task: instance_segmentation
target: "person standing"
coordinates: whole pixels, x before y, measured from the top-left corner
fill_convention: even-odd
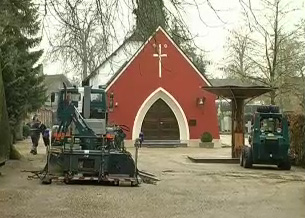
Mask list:
[[[144,133],[141,131],[139,135],[140,141],[140,147],[141,147],[144,140]]]
[[[30,134],[32,142],[32,147],[30,153],[34,155],[38,154],[37,153],[37,149],[40,137],[41,129],[40,130],[41,124],[41,122],[39,120],[37,115],[34,115],[34,116],[31,123],[30,124]]]

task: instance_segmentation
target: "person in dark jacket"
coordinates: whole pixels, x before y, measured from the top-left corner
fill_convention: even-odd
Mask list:
[[[31,123],[29,124],[31,132],[30,134],[32,142],[32,147],[30,153],[32,153],[34,155],[38,154],[37,153],[37,149],[40,137],[41,130],[40,128],[41,126],[41,122],[39,120],[37,115],[36,114],[33,118]]]
[[[144,133],[142,132],[141,131],[139,135],[140,141],[140,147],[141,147],[144,140]]]

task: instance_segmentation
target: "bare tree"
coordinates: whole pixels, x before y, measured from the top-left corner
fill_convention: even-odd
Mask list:
[[[245,19],[249,30],[247,34],[234,32],[233,43],[231,43],[231,51],[236,55],[228,54],[232,57],[227,65],[230,72],[242,78],[256,82],[258,81],[263,84],[273,88],[277,88],[277,91],[273,91],[269,93],[270,103],[275,105],[277,96],[291,90],[291,85],[289,77],[295,76],[295,72],[293,66],[295,63],[294,56],[295,50],[293,46],[288,42],[295,37],[296,30],[288,31],[285,25],[288,17],[294,10],[287,10],[288,6],[284,0],[261,0],[260,3],[263,9],[254,9],[251,0],[247,1],[240,0],[242,6],[244,10]]]
[[[227,63],[226,69],[225,70],[229,77],[235,77],[244,79],[246,75],[251,77],[253,73],[254,67],[253,61],[252,61],[250,56],[251,44],[250,34],[248,33],[243,33],[236,31],[238,30],[233,30],[228,38],[228,45],[227,43],[228,54],[226,59]],[[239,30],[242,31],[244,30]]]
[[[299,99],[300,105],[302,108],[303,113],[305,113],[305,20],[301,20],[299,24],[298,25],[298,30],[296,40],[292,41],[291,43],[292,43],[294,47],[296,52],[293,56],[295,63],[294,68],[297,76],[294,82],[293,94]]]
[[[108,7],[106,0],[103,6],[106,9],[102,12],[96,10],[96,4],[94,1],[82,0],[47,0],[46,5],[48,13],[52,15],[52,20],[56,19],[57,25],[53,25],[57,30],[56,34],[49,40],[52,47],[51,54],[52,57],[57,59],[59,58],[65,62],[65,69],[72,70],[74,75],[80,75],[82,79],[86,78],[94,69],[96,69],[105,58],[108,53],[109,43],[111,32],[111,7]]]
[[[186,47],[190,47],[191,58],[197,63],[198,61],[198,67],[204,68],[202,59],[204,50],[198,47],[194,42],[195,37],[193,37],[189,30],[185,21],[187,15],[184,9],[186,6],[196,8],[200,12],[198,4],[199,0],[170,0],[165,4],[163,0],[128,0],[124,1],[114,0],[45,0],[45,9],[49,16],[56,20],[56,25],[52,25],[56,30],[57,34],[49,38],[52,49],[50,53],[53,59],[59,59],[64,62],[66,72],[73,72],[73,75],[80,75],[82,81],[90,74],[96,71],[112,52],[122,43],[122,39],[119,39],[118,32],[125,32],[125,39],[129,39],[131,35],[139,34],[145,38],[160,25],[171,28],[178,26],[183,30],[179,36],[181,40],[187,41]],[[214,11],[215,15],[221,20],[217,10],[210,1],[203,1],[205,5]],[[196,55],[193,46],[199,51],[200,55]],[[209,26],[204,21],[200,16],[202,22],[205,26]],[[136,20],[135,17],[139,17],[140,15],[141,19]],[[126,26],[126,18],[129,22]],[[140,33],[137,27],[141,27]],[[125,14],[121,11],[125,10]]]

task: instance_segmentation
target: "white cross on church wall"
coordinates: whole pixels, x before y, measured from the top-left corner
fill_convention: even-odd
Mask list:
[[[162,46],[160,43],[158,46],[158,52],[157,54],[153,54],[153,57],[158,57],[159,59],[159,78],[163,77],[162,76],[162,57],[167,57],[167,54],[162,54]],[[165,49],[167,46],[165,43],[164,45]],[[155,47],[155,44],[154,45]]]

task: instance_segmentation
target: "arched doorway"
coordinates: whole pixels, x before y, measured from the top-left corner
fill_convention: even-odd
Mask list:
[[[143,121],[141,130],[144,134],[146,140],[178,140],[180,139],[179,128],[178,122],[174,113],[164,100],[163,101],[160,97],[149,109],[146,114]]]
[[[171,94],[161,87],[159,87],[148,96],[142,104],[139,109],[136,115],[134,122],[132,133],[132,140],[134,140],[139,137],[139,134],[141,130],[144,118],[148,111],[151,107],[158,99],[162,99],[170,108],[173,112],[177,120],[179,128],[180,140],[182,142],[186,142],[188,141],[190,137],[189,132],[189,128],[187,120],[184,112],[182,108],[178,102]],[[146,139],[146,137],[144,134],[144,138]]]

